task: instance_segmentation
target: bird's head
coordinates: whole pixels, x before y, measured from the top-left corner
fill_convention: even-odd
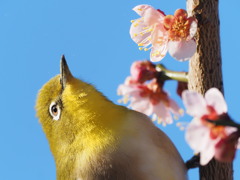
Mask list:
[[[37,99],[36,106],[37,116],[49,141],[52,151],[54,151],[54,147],[59,147],[58,144],[64,145],[65,144],[71,144],[79,133],[81,133],[81,130],[89,131],[92,129],[91,124],[95,124],[94,120],[98,117],[100,113],[95,113],[99,108],[100,104],[95,102],[106,102],[106,98],[99,93],[94,87],[78,79],[73,77],[69,69],[66,61],[63,55],[62,57],[60,67],[60,75],[55,76],[45,84],[39,92]]]

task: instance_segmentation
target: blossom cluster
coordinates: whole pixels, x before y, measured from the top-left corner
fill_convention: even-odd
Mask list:
[[[181,9],[177,9],[173,15],[166,15],[163,11],[156,9],[149,5],[138,5],[132,9],[141,17],[131,21],[130,34],[133,41],[139,46],[139,50],[150,51],[150,61],[137,61],[132,64],[131,69],[131,76],[127,77],[124,83],[118,87],[118,94],[123,96],[121,102],[128,103],[131,108],[151,116],[159,122],[165,125],[173,123],[173,116],[178,117],[182,115],[183,111],[174,100],[170,98],[167,92],[163,88],[165,82],[169,77],[162,76],[162,72],[158,70],[157,66],[151,62],[156,62],[161,60],[165,57],[167,52],[176,60],[183,61],[190,59],[194,55],[197,46],[194,38],[197,31],[197,20],[193,17],[189,16],[185,10]],[[237,148],[240,147],[240,126],[232,121],[227,112],[227,105],[221,92],[217,88],[212,88],[207,91],[204,97],[196,92],[187,90],[187,83],[179,79],[177,93],[181,96],[187,112],[189,115],[193,116],[193,120],[191,121],[186,129],[186,141],[195,152],[200,155],[200,164],[205,165],[213,158],[223,162],[230,162],[234,159]]]
[[[152,115],[153,119],[158,121],[158,123],[162,123],[164,125],[173,123],[172,113],[176,118],[181,115],[182,115],[183,111],[177,104],[174,100],[170,98],[168,94],[163,90],[163,86],[164,82],[159,78],[159,73],[156,69],[154,64],[149,61],[137,61],[132,64],[131,69],[131,76],[126,78],[125,82],[118,87],[118,94],[124,98],[120,101],[126,103],[130,102],[129,107],[140,112],[144,113],[149,116]]]

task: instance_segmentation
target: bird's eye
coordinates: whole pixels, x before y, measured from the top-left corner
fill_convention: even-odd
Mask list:
[[[59,120],[61,112],[61,110],[59,106],[56,102],[52,102],[49,107],[49,111],[54,121],[55,120]]]

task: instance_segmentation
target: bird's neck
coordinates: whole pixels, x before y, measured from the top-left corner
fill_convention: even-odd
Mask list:
[[[121,133],[120,127],[121,128],[124,122],[124,118],[123,116],[126,109],[123,107],[115,105],[100,94],[95,93],[91,98],[91,94],[87,98],[86,102],[82,97],[82,104],[79,104],[78,110],[79,116],[71,117],[76,124],[73,127],[69,128],[69,135],[72,139],[70,142],[62,141],[58,143],[62,146],[55,146],[60,148],[55,150],[55,154],[54,156],[56,161],[57,169],[58,176],[61,177],[65,176],[66,169],[73,174],[79,172],[79,167],[83,167],[86,169],[81,169],[81,171],[85,172],[92,159],[98,158],[101,154],[107,150],[112,151],[117,148],[119,141],[118,137],[122,137],[118,134]],[[68,157],[64,157],[66,154],[67,151]],[[66,177],[65,179],[70,179]]]

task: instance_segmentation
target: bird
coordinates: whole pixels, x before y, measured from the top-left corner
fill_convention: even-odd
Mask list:
[[[48,81],[39,91],[36,102],[36,114],[49,143],[50,149],[54,158],[56,167],[56,179],[59,180],[183,180],[188,179],[187,174],[187,170],[182,158],[175,146],[166,134],[153,124],[150,118],[144,114],[127,108],[127,107],[115,104],[100,92],[92,85],[74,77],[71,73],[64,55],[60,59],[60,73]]]

